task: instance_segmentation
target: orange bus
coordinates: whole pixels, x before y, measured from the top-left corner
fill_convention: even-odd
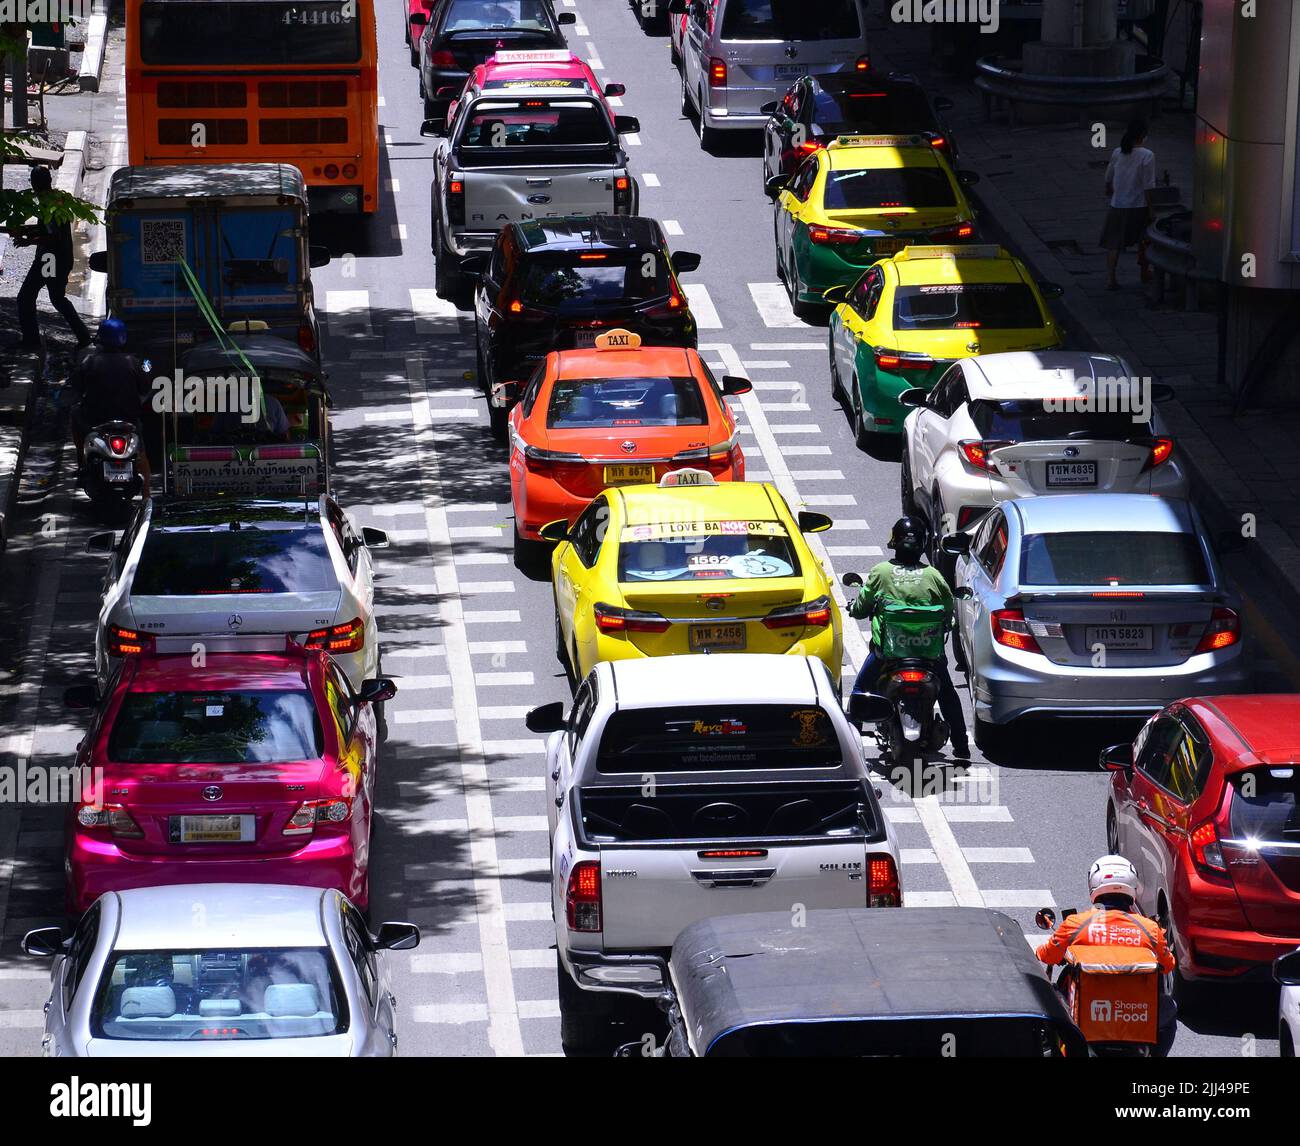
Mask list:
[[[289,163],[303,171],[313,210],[371,213],[378,209],[379,142],[375,0],[126,0],[126,84],[129,162],[133,165],[257,162]]]

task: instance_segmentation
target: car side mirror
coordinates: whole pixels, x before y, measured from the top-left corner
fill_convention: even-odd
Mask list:
[[[57,927],[44,927],[28,931],[24,936],[20,945],[22,951],[29,956],[40,958],[47,958],[63,953],[65,940],[61,929]]]
[[[606,83],[602,89],[604,97],[623,97],[626,93],[626,86],[621,83]]]
[[[927,400],[929,391],[920,387],[914,387],[903,391],[897,395],[897,400],[900,405],[913,408],[924,406]]]
[[[1239,552],[1245,549],[1245,539],[1242,534],[1234,530],[1226,530],[1221,532],[1216,536],[1215,549],[1220,554]]]
[[[385,530],[374,527],[364,526],[361,531],[362,543],[367,549],[381,549],[389,547],[390,543],[389,535]]]
[[[363,702],[375,704],[392,699],[398,692],[397,684],[393,680],[386,678],[370,678],[363,681],[357,693],[358,699]]]
[[[84,552],[91,555],[109,556],[114,552],[118,543],[117,534],[112,531],[106,531],[93,534],[85,541]]]
[[[888,719],[893,714],[894,708],[893,703],[884,696],[872,693],[852,692],[849,697],[846,712],[850,720],[859,723],[873,723]]]
[[[774,175],[767,180],[764,185],[764,193],[770,200],[775,201],[786,187],[788,183],[788,178],[784,175]]]
[[[974,596],[973,589],[969,586],[961,586],[953,591],[954,599],[961,600],[971,600]]]
[[[526,714],[525,725],[530,731],[542,734],[548,734],[563,729],[565,725],[565,708],[562,701],[554,701],[532,709]]]
[[[952,556],[964,556],[969,552],[971,540],[968,534],[958,533],[945,536],[940,543],[940,547],[943,552]]]
[[[779,101],[769,101],[760,107],[760,114],[771,116],[777,112],[779,105]]]
[[[559,519],[545,523],[539,530],[539,537],[543,540],[554,543],[560,543],[566,541],[569,535],[569,526],[566,519]]]
[[[1175,398],[1176,393],[1173,387],[1164,383],[1153,383],[1151,387],[1151,397],[1154,402],[1166,402]]]
[[[963,170],[956,173],[957,179],[960,186],[965,187],[974,186],[980,182],[980,177],[977,173],[967,170]]]
[[[1278,983],[1286,985],[1300,985],[1300,949],[1280,956],[1273,962],[1273,977]]]
[[[428,22],[428,18],[426,14],[422,12],[409,13],[408,22],[413,26],[425,26]]]
[[[374,945],[381,950],[411,950],[419,945],[421,938],[420,930],[416,925],[408,922],[400,922],[386,921],[381,924],[373,936]]]
[[[816,533],[828,530],[833,526],[833,520],[828,515],[812,511],[800,510],[797,515],[796,519],[798,527],[801,533]]]
[[[616,133],[620,135],[633,134],[639,133],[641,129],[640,121],[637,117],[628,115],[615,115],[614,125]]]
[[[950,97],[942,96],[938,96],[933,99],[933,106],[936,111],[946,111],[950,110],[955,106],[953,101]]]
[[[421,122],[420,133],[421,137],[437,137],[443,135],[445,126],[443,122],[437,119],[426,119]]]
[[[863,584],[863,579],[858,573],[851,571],[841,574],[841,582],[844,586],[854,588],[860,588]]]
[[[1057,922],[1057,918],[1052,908],[1048,907],[1042,907],[1036,912],[1035,919],[1035,924],[1041,929],[1047,931],[1051,931],[1055,929]]]
[[[842,284],[837,284],[822,291],[822,297],[825,302],[831,305],[836,306],[847,301],[849,287]]]
[[[83,710],[94,709],[98,704],[99,698],[97,686],[91,684],[73,685],[65,690],[63,699],[65,707],[72,710]]]
[[[441,99],[456,99],[460,95],[462,88],[455,85],[446,85],[436,88],[435,97]]]
[[[690,273],[697,270],[701,264],[702,256],[698,252],[680,251],[671,255],[671,260],[674,271],[681,273]]]
[[[331,260],[331,254],[327,246],[319,244],[310,244],[308,248],[309,258],[309,264],[311,268],[317,268],[325,266],[329,264]]]
[[[1134,765],[1134,755],[1132,743],[1121,743],[1104,748],[1101,752],[1099,758],[1099,766],[1106,771],[1122,771],[1126,773],[1131,772]]]
[[[108,255],[107,251],[97,251],[90,254],[88,261],[88,266],[91,271],[101,273],[106,273],[108,269]]]
[[[576,24],[576,17],[575,13],[569,12],[561,12],[556,16],[557,24],[565,26]]]
[[[729,396],[739,396],[753,391],[753,385],[750,379],[740,376],[724,375],[721,381],[722,394]]]

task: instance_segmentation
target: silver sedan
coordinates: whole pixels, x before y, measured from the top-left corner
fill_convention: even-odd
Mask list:
[[[998,727],[1027,715],[1147,715],[1177,698],[1242,690],[1247,686],[1239,603],[1227,585],[1197,512],[1184,500],[1137,494],[1074,494],[1003,501],[971,531],[944,538],[943,550],[958,557],[955,574],[958,635],[969,673],[977,736],[987,745]]]
[[[47,1056],[90,1057],[211,1056],[388,1057],[396,1051],[395,1007],[382,952],[415,948],[421,939],[418,929],[410,923],[383,923],[373,934],[355,907],[337,891],[284,885],[190,884],[105,893],[84,914],[70,938],[54,927],[31,931],[23,938],[23,950],[33,957],[53,957],[43,1048]]]

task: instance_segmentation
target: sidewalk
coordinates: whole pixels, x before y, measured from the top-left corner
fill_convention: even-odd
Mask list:
[[[1178,398],[1159,407],[1176,438],[1180,457],[1192,474],[1198,503],[1214,529],[1241,532],[1246,515],[1252,515],[1256,540],[1248,545],[1248,562],[1293,609],[1300,606],[1300,409],[1256,411],[1233,416],[1229,393],[1217,384],[1217,320],[1214,313],[1181,310],[1176,290],[1162,306],[1154,306],[1140,282],[1134,253],[1121,256],[1118,292],[1105,290],[1105,254],[1098,241],[1107,207],[1103,185],[1105,166],[1123,131],[1123,123],[1108,123],[1106,147],[1092,147],[1091,123],[1011,127],[1004,119],[985,120],[980,94],[971,86],[941,73],[930,58],[927,34],[912,27],[889,25],[873,33],[873,56],[883,67],[914,73],[932,93],[950,96],[956,105],[946,116],[959,145],[961,166],[978,172],[982,180],[972,189],[985,229],[1007,242],[1040,279],[1061,283],[1067,293],[1051,305],[1075,346],[1116,353],[1127,359],[1138,374],[1172,385]],[[1158,182],[1167,171],[1185,206],[1192,202],[1194,117],[1188,112],[1164,111],[1152,120],[1147,144],[1155,154]]]

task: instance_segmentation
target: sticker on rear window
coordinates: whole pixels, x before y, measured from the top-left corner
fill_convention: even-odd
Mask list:
[[[825,714],[819,708],[809,710],[797,710],[791,713],[792,717],[799,722],[799,729],[792,741],[793,745],[799,747],[815,747],[826,743],[828,738],[825,729]]]
[[[770,521],[678,521],[674,522],[659,522],[626,526],[623,531],[623,538],[629,540],[641,540],[688,536],[743,535],[770,537],[787,537],[787,532],[781,523]]]
[[[219,717],[224,715],[224,705],[207,705],[205,708],[205,715],[211,717]]]

